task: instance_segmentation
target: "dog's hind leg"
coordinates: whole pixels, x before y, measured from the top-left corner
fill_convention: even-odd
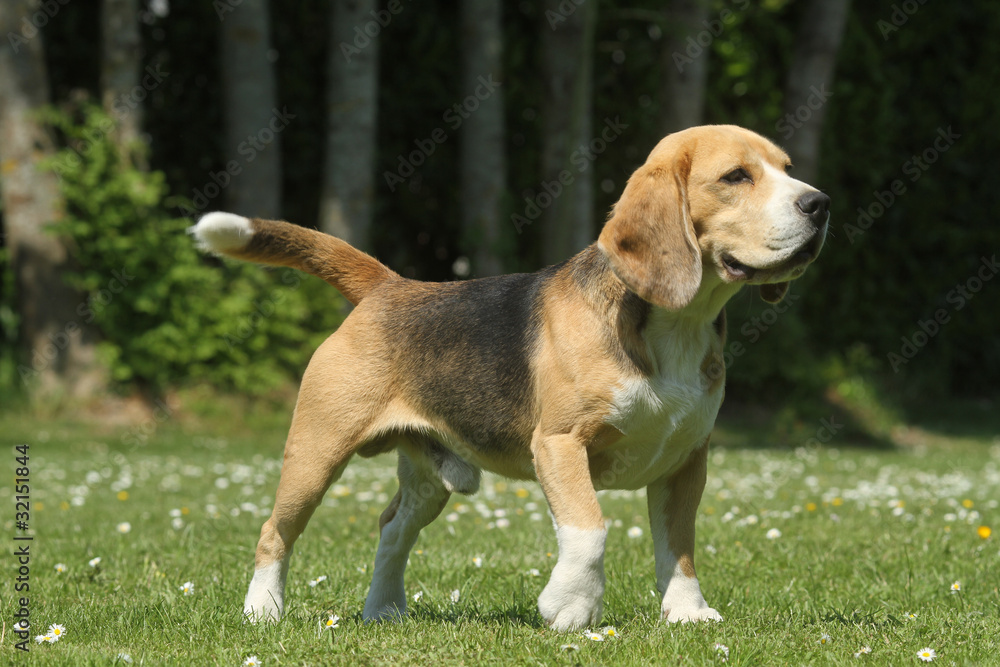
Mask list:
[[[372,423],[380,396],[353,391],[356,385],[335,370],[333,362],[339,362],[336,334],[318,350],[305,374],[285,448],[281,475],[271,516],[263,525],[255,554],[255,571],[244,602],[244,616],[253,621],[279,619],[283,611],[284,586],[292,549],[331,484],[339,478],[351,457],[363,442],[367,427]],[[352,368],[353,375],[361,377],[356,368]]]
[[[263,525],[255,554],[255,571],[244,602],[244,616],[253,621],[278,619],[282,615],[285,581],[293,545],[305,528],[314,511],[320,504],[328,488],[341,475],[354,449],[342,444],[321,449],[305,445],[304,440],[310,440],[312,434],[305,435],[297,431],[294,422],[286,446],[282,471],[271,516]],[[322,458],[316,456],[321,451]]]
[[[380,518],[380,539],[376,557],[371,587],[364,607],[363,618],[367,621],[384,620],[400,620],[406,613],[406,598],[404,586],[404,573],[409,553],[416,541],[420,530],[436,518],[447,503],[450,494],[431,460],[418,449],[401,445],[399,449],[399,490]]]

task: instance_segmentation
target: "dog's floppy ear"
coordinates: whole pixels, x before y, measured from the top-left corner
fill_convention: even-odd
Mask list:
[[[785,296],[789,288],[789,281],[760,285],[760,293],[761,297],[764,301],[772,304],[780,302]]]
[[[699,289],[702,276],[701,253],[697,242],[686,195],[687,178],[690,171],[690,160],[685,156],[675,161],[673,169],[661,164],[644,165],[637,170],[629,180],[599,238],[598,245],[608,259],[615,274],[632,290],[649,303],[674,310],[681,309],[690,303]]]

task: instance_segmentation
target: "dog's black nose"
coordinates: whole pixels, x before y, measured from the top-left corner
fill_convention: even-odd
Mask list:
[[[820,225],[825,223],[829,214],[830,200],[829,196],[819,191],[812,191],[799,198],[796,202],[797,208],[810,218],[815,224]]]

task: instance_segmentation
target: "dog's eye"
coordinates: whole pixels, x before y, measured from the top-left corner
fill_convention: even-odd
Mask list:
[[[721,177],[722,181],[732,184],[747,182],[753,183],[752,179],[747,171],[742,168],[737,168]]]
[[[789,163],[785,165],[784,170],[786,174],[790,172],[793,169],[794,165],[790,163]]]

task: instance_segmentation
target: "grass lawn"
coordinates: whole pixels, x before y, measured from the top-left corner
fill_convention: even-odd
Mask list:
[[[364,625],[360,618],[377,543],[377,517],[395,491],[395,455],[355,461],[329,494],[296,547],[289,576],[285,619],[277,626],[257,627],[242,624],[242,600],[251,575],[255,542],[277,484],[288,413],[244,408],[193,424],[175,417],[122,427],[0,415],[0,438],[9,461],[0,489],[7,554],[30,543],[30,654],[15,650],[12,630],[17,564],[8,556],[0,586],[5,626],[0,658],[6,664],[109,665],[123,652],[135,664],[241,665],[251,655],[265,665],[530,664],[722,664],[715,644],[727,646],[729,665],[919,664],[918,650],[932,647],[938,664],[1000,664],[1000,440],[989,436],[931,437],[922,444],[894,450],[853,448],[845,436],[822,447],[779,450],[760,449],[769,434],[722,426],[717,432],[699,518],[697,563],[705,597],[726,619],[720,624],[668,626],[660,621],[643,492],[605,492],[601,497],[609,529],[604,624],[616,627],[618,636],[601,642],[546,630],[535,605],[555,561],[556,540],[538,486],[486,476],[476,497],[454,497],[442,516],[422,533],[406,573],[411,617],[402,625]],[[14,478],[16,444],[29,444],[32,542],[15,542]],[[33,642],[51,623],[65,626],[64,637],[54,644]],[[340,615],[339,628],[320,631],[319,622],[332,614]]]

